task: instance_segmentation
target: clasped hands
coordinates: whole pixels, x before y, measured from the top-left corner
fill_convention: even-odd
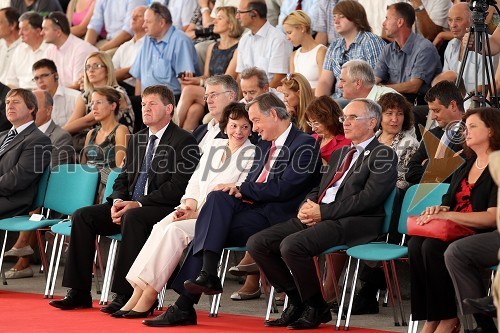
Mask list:
[[[173,222],[178,221],[190,219],[196,219],[199,213],[192,208],[188,206],[184,206],[186,207],[177,207],[176,211],[173,214]]]
[[[120,200],[115,200],[111,208],[111,214],[112,222],[118,225],[122,224],[121,223],[121,218],[125,212],[131,209],[140,207],[139,203],[136,201],[125,201],[118,199]]]
[[[449,207],[445,206],[431,206],[426,208],[416,220],[417,225],[424,225],[430,222],[431,220],[436,219],[448,219],[447,214],[449,211]]]
[[[314,202],[309,199],[307,199],[305,203],[301,206],[299,211],[297,217],[301,222],[302,223],[309,227],[310,227],[321,221],[321,215],[320,206],[319,204]]]

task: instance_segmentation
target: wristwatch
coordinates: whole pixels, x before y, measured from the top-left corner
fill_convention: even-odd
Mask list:
[[[415,10],[415,13],[418,13],[424,10],[425,10],[425,8],[423,4],[422,4],[413,10]]]

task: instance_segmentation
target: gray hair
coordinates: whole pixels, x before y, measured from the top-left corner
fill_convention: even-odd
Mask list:
[[[354,102],[361,102],[365,104],[365,110],[367,115],[376,119],[377,123],[374,129],[375,132],[380,126],[382,110],[381,106],[376,102],[372,100],[364,98],[356,98],[351,101],[351,103]]]
[[[255,67],[250,67],[243,70],[240,75],[241,79],[250,79],[251,77],[256,76],[258,80],[258,88],[263,89],[267,84],[268,86],[269,82],[267,75],[265,71],[259,68]]]
[[[269,117],[271,109],[275,110],[277,117],[281,120],[286,120],[290,119],[290,115],[286,109],[286,107],[282,100],[273,93],[265,93],[258,96],[245,106],[247,112],[253,104],[257,104],[261,113]]]
[[[342,69],[346,69],[348,77],[353,81],[357,80],[361,80],[365,86],[371,87],[375,85],[376,81],[374,72],[371,66],[364,60],[357,59],[348,61],[342,65]]]
[[[32,28],[37,29],[42,29],[43,17],[37,12],[33,11],[29,11],[24,13],[19,17],[19,23],[23,21],[28,21],[28,23]]]
[[[238,84],[234,78],[232,76],[228,75],[216,75],[210,77],[206,79],[205,83],[205,87],[210,86],[219,85],[223,86],[223,89],[229,91],[234,92],[234,96],[233,100],[237,102],[239,95],[239,89]]]

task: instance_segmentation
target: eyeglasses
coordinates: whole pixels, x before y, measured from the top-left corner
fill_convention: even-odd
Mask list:
[[[94,100],[96,101],[91,101],[90,105],[91,107],[103,105],[101,104],[110,104],[112,103],[106,100]]]
[[[56,72],[50,72],[52,73],[47,73],[41,74],[38,76],[34,76],[32,79],[33,82],[35,82],[41,79],[44,79],[54,74]]]
[[[318,127],[322,124],[317,121],[306,121],[307,125],[312,128],[315,127],[317,128]]]
[[[368,119],[374,118],[375,117],[367,116],[366,116],[346,115],[339,117],[339,121],[342,123],[346,122],[347,121],[351,122],[354,121]]]
[[[248,13],[254,10],[252,9],[248,9],[250,10],[241,10],[243,11],[238,10],[237,9],[236,14],[243,14]]]
[[[88,71],[92,69],[95,70],[102,68],[106,68],[107,67],[103,64],[93,63],[95,64],[89,65],[85,65],[85,70]]]
[[[216,99],[219,95],[230,92],[232,91],[224,91],[222,92],[217,93],[213,93],[206,95],[204,95],[203,99],[205,102],[209,100],[207,99]]]

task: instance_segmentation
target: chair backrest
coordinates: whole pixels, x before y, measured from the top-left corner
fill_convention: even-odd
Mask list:
[[[428,183],[423,184],[417,184],[410,187],[405,194],[402,205],[398,228],[399,233],[403,234],[407,234],[407,220],[408,216],[419,216],[428,206],[440,205],[442,201],[442,197],[447,191],[449,187],[449,184],[443,183],[436,184]]]
[[[96,167],[88,165],[73,164],[57,165],[51,172],[44,202],[44,207],[51,209],[66,215],[72,215],[74,211],[82,207],[93,205],[94,203],[98,182],[99,174]]]
[[[121,168],[115,168],[117,169],[112,169],[108,176],[105,189],[102,200],[104,204],[106,202],[106,198],[112,194],[113,190],[113,186],[116,179],[121,172]]]
[[[49,179],[50,171],[50,167],[47,167],[42,175],[42,176],[38,184],[37,192],[34,200],[32,208],[37,208],[43,206]]]
[[[397,188],[394,188],[390,195],[387,198],[384,204],[385,217],[382,229],[382,234],[385,234],[389,232],[390,224],[391,223],[394,204],[395,199],[397,191]]]

